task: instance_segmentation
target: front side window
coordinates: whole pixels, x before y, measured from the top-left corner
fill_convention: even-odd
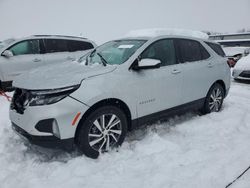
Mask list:
[[[87,54],[79,59],[79,62],[84,62],[87,64],[94,64],[94,63],[114,65],[117,64],[121,64],[128,60],[136,51],[139,48],[147,41],[144,40],[117,40],[115,41],[111,41],[104,44],[98,47],[93,51]]]
[[[68,50],[67,44],[67,40],[59,39],[45,39],[44,41],[45,43],[46,53],[64,52],[67,52]]]
[[[204,60],[209,58],[210,56],[206,49],[197,41],[193,40],[183,39],[179,39],[178,42],[178,46],[179,50],[182,60],[182,62],[191,62]]]
[[[13,53],[14,56],[20,55],[33,54],[38,54],[40,53],[39,44],[39,40],[25,40],[27,41],[23,41],[16,44],[8,49],[9,50]]]
[[[147,58],[160,60],[161,62],[161,66],[164,66],[176,64],[176,57],[174,44],[174,40],[172,39],[165,39],[156,42],[150,45],[141,55],[141,59],[145,59]]]

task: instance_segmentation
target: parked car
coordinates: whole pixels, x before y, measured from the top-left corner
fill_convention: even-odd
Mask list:
[[[237,63],[233,70],[233,71],[232,75],[235,80],[250,80],[250,55],[248,55],[246,56],[241,58]]]
[[[64,64],[56,68],[45,67],[41,70],[34,70],[15,79],[14,84],[16,88],[10,108],[10,117],[13,129],[35,144],[46,147],[55,147],[71,148],[75,145],[86,155],[93,158],[98,157],[99,153],[107,151],[122,144],[127,132],[142,124],[154,121],[175,113],[198,109],[204,113],[217,112],[221,109],[223,101],[229,91],[230,83],[230,69],[227,63],[227,59],[210,47],[215,43],[209,41],[190,37],[166,35],[167,36],[139,37],[133,37],[107,42],[79,59],[79,63],[72,65]]]
[[[61,63],[65,61],[71,61],[77,59],[89,50],[94,48],[96,46],[95,43],[87,39],[78,37],[61,36],[47,35],[36,35],[28,37],[15,40],[16,39],[10,39],[3,41],[0,45],[0,89],[7,90],[12,88],[12,82],[15,77],[20,74],[30,70],[33,68],[56,63]]]
[[[224,46],[223,49],[226,55],[229,59],[231,61],[232,67],[234,67],[238,60],[243,57],[248,55],[250,53],[250,49],[249,47],[237,46],[231,47],[233,46]]]

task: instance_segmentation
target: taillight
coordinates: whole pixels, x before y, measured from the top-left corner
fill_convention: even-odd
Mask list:
[[[235,66],[236,62],[236,61],[232,59],[228,59],[227,62],[227,63],[230,68]]]

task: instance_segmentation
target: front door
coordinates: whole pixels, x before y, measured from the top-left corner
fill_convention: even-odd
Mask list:
[[[5,58],[7,57],[2,56],[0,57],[2,62],[3,62],[1,68],[4,75],[4,77],[3,75],[5,81],[11,81],[17,76],[24,72],[29,71],[32,69],[43,65],[44,61],[44,55],[40,54],[40,52],[39,39],[36,39],[32,40],[27,40],[19,42],[13,45],[6,50],[10,50],[13,54],[13,57]]]
[[[141,54],[140,59],[144,59],[147,58],[152,59],[156,59],[161,61],[161,66],[160,68],[141,70],[137,71],[133,71],[134,88],[136,89],[137,93],[136,99],[137,103],[137,112],[138,118],[149,115],[154,113],[163,111],[179,105],[181,104],[181,98],[180,100],[181,93],[182,75],[181,64],[178,64],[177,62],[174,44],[174,39],[165,39],[157,41],[152,44]]]

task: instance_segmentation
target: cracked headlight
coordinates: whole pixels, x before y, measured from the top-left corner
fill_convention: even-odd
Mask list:
[[[75,85],[77,86],[73,86],[64,88],[57,89],[43,90],[36,90],[30,91],[30,96],[29,105],[32,106],[47,105],[55,103],[63,99],[79,88],[80,85]]]

